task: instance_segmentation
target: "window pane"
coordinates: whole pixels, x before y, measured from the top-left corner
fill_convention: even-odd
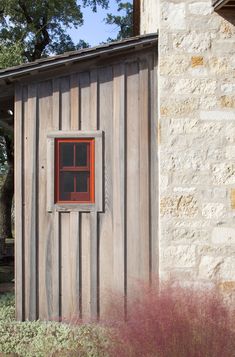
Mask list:
[[[76,192],[88,192],[89,190],[88,184],[89,174],[88,172],[78,172],[80,173],[76,173]]]
[[[60,150],[61,156],[60,163],[60,167],[73,166],[74,166],[74,144],[72,143],[60,143]]]
[[[88,159],[87,155],[88,143],[77,143],[76,146],[76,166],[88,166]]]
[[[73,192],[74,192],[74,173],[70,172],[64,172],[60,173],[60,199],[63,200],[70,200],[70,193]]]

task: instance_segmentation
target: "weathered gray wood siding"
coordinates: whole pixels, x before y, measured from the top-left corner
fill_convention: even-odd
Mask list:
[[[150,281],[152,274],[156,276],[158,272],[158,243],[157,238],[158,204],[157,123],[157,77],[155,52],[144,53],[125,59],[87,70],[68,72],[54,78],[17,85],[15,96],[15,107],[16,119],[15,124],[16,198],[16,306],[18,319],[70,319],[74,317],[91,318],[104,317],[107,304],[113,293],[117,293],[124,297],[133,295],[138,280]],[[47,133],[56,130],[100,130],[104,131],[103,154],[103,212],[73,212],[47,211]],[[123,298],[123,305],[128,300]]]

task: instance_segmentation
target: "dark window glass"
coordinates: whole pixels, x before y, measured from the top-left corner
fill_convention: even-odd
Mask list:
[[[77,143],[76,146],[76,161],[75,165],[78,166],[87,166],[87,161],[88,144],[86,143]]]
[[[88,181],[89,173],[85,172],[80,172],[76,174],[76,192],[88,192]]]
[[[94,156],[94,140],[92,139],[83,140],[79,139],[57,139],[56,152],[55,151],[56,168],[55,187],[56,197],[55,202],[94,202],[94,162],[93,164]]]
[[[69,167],[74,166],[74,144],[72,143],[61,143],[60,146],[60,151],[61,155],[60,164],[61,167]]]
[[[74,173],[70,172],[61,172],[60,175],[60,199],[62,200],[66,200],[70,198],[70,193],[74,191]]]

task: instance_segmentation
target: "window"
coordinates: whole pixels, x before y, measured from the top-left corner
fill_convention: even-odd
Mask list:
[[[95,142],[94,138],[59,138],[55,140],[55,203],[95,203]]]

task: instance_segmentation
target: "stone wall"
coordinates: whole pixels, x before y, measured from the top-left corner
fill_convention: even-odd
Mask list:
[[[140,20],[140,33],[143,34],[154,33],[158,31],[159,27],[159,0],[139,0],[140,2],[140,15],[141,13]]]
[[[228,13],[214,13],[210,0],[171,1],[161,0],[160,7],[160,35],[159,42],[160,62],[159,66],[160,138],[160,191],[161,199],[160,212],[160,277],[178,279],[186,284],[196,284],[208,286],[215,285],[230,292],[235,289],[235,26],[235,11],[230,9]]]

